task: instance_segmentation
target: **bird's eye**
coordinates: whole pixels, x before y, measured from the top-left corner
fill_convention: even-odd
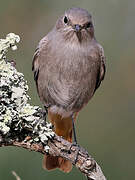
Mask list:
[[[67,24],[68,23],[68,19],[65,15],[64,19],[64,23]]]
[[[89,22],[86,24],[86,28],[90,28],[94,26],[93,25],[91,22]]]

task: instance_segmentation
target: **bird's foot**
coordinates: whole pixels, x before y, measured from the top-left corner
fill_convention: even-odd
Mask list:
[[[69,154],[73,151],[72,149],[74,146],[76,150],[76,154],[73,164],[75,165],[78,159],[78,155],[79,155],[80,148],[79,144],[76,143],[78,142],[73,142],[70,147],[69,150]]]

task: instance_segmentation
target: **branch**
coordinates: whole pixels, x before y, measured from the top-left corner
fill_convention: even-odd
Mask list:
[[[100,167],[96,162],[88,153],[86,150],[80,147],[74,146],[72,146],[72,144],[60,137],[56,135],[55,135],[53,139],[53,140],[48,141],[49,149],[48,153],[51,155],[56,156],[60,156],[71,161],[73,165],[74,165],[83,173],[87,176],[88,180],[104,180],[106,179],[103,174]],[[45,155],[46,151],[44,148],[44,144],[40,142],[39,143],[35,143],[31,142],[31,137],[28,141],[25,139],[21,141],[18,140],[18,137],[17,139],[13,139],[0,137],[0,147],[7,146],[15,146],[20,147],[33,151],[39,152]]]
[[[18,72],[15,68],[13,63],[6,62],[6,56],[7,48],[12,47],[13,51],[17,48],[16,44],[19,40],[18,36],[12,33],[8,35],[5,41],[0,41],[0,102],[0,147],[7,146],[15,146],[42,153],[43,154],[47,153],[54,156],[60,156],[71,161],[71,163],[77,167],[86,176],[88,180],[106,180],[106,179],[102,172],[100,167],[93,158],[89,155],[87,151],[81,147],[75,146],[61,137],[57,136],[52,130],[52,125],[45,122],[45,118],[46,114],[43,115],[42,109],[37,106],[32,106],[28,103],[29,97],[27,94],[28,88],[27,83],[24,78],[23,74]]]

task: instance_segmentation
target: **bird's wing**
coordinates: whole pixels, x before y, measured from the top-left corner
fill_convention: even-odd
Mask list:
[[[36,82],[37,83],[39,71],[39,65],[40,67],[39,59],[40,53],[43,48],[47,48],[46,47],[48,43],[47,44],[48,40],[46,35],[39,43],[36,49],[33,57],[32,66],[32,70],[34,73],[34,79]]]
[[[100,85],[103,80],[104,80],[106,69],[106,64],[105,66],[106,62],[106,59],[104,55],[104,51],[102,46],[99,44],[98,45],[99,52],[100,64],[101,62],[100,67],[97,79],[95,90],[96,92],[96,90]]]
[[[36,82],[38,78],[39,66],[38,60],[39,52],[39,47],[37,47],[34,54],[32,64],[32,70],[34,73],[34,79]]]

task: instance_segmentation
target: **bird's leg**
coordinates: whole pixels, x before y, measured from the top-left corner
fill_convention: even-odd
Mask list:
[[[75,128],[74,117],[74,115],[71,116],[72,120],[72,126],[73,136],[74,140],[73,138],[73,144],[76,145],[77,145],[77,141]]]
[[[42,110],[42,118],[36,122],[35,121],[34,130],[35,133],[38,129],[38,125],[42,122],[43,118],[44,120],[43,124],[46,125],[46,120],[48,113],[48,107],[50,106],[44,106],[44,110]]]
[[[75,129],[74,116],[74,115],[71,116],[72,120],[72,125],[73,137],[73,139],[74,137],[73,142],[70,147],[69,151],[71,154],[71,150],[73,146],[79,147],[78,148],[74,162],[74,164],[76,164],[78,157],[80,149],[80,147],[77,143],[76,133]]]
[[[45,120],[45,126],[46,124],[46,119],[48,115],[48,108],[52,105],[49,104],[47,105],[45,105],[44,108],[45,110],[43,112],[43,117]],[[52,128],[53,130],[54,126],[52,123]]]
[[[48,114],[48,110],[49,106],[44,106],[43,117],[45,121],[45,125],[46,123],[46,119]]]

